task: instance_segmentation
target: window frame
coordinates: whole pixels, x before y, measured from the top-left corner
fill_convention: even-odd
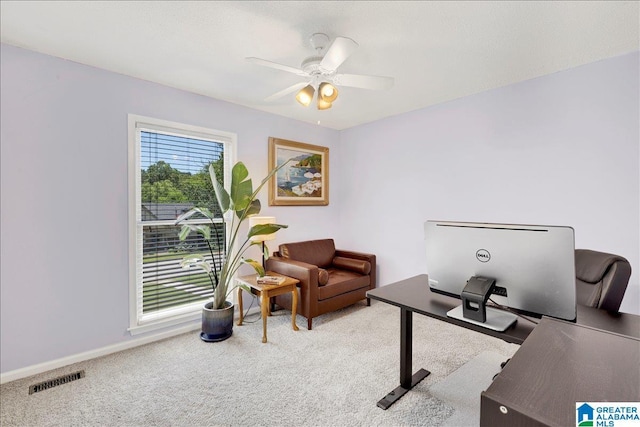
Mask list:
[[[195,320],[200,318],[203,305],[202,300],[160,312],[147,314],[143,318],[139,317],[141,313],[142,302],[138,297],[141,293],[142,284],[138,282],[138,277],[142,277],[141,273],[143,253],[139,243],[138,231],[142,216],[141,211],[141,148],[140,131],[161,132],[181,136],[211,140],[224,144],[224,185],[228,192],[231,180],[231,169],[236,160],[237,146],[237,134],[231,132],[218,130],[132,114],[128,114],[128,210],[129,288],[129,326],[128,330],[132,336]],[[154,222],[146,221],[143,225],[154,225]],[[229,225],[225,223],[228,235]]]

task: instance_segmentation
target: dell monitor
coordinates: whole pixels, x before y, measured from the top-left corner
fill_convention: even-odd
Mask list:
[[[572,227],[437,221],[427,221],[424,226],[426,249],[427,270],[430,290],[461,299],[463,303],[446,314],[451,317],[499,331],[504,331],[516,321],[517,316],[509,311],[485,306],[489,299],[496,304],[517,313],[538,317],[545,315],[569,321],[576,321],[575,254],[574,231]]]

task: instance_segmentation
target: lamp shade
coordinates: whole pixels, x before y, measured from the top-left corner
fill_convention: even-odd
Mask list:
[[[252,227],[256,225],[263,224],[276,224],[276,218],[271,216],[249,216],[249,226]],[[251,241],[256,242],[260,242],[270,240],[275,240],[275,233],[271,234],[251,236]]]
[[[338,91],[336,87],[331,84],[327,82],[323,82],[319,84],[318,94],[318,98],[328,103],[333,102],[338,96]]]
[[[331,102],[327,102],[323,100],[320,96],[318,96],[317,101],[317,109],[320,110],[325,110],[331,108],[332,104]]]
[[[312,85],[307,85],[298,92],[296,96],[296,100],[301,104],[304,106],[309,106],[313,98],[315,91],[315,90]]]

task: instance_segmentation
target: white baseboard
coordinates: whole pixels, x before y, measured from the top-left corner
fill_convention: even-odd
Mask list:
[[[200,323],[192,323],[182,327],[140,338],[134,339],[81,353],[30,366],[0,374],[0,384],[2,384],[31,376],[76,363],[107,355],[171,337],[202,328]]]
[[[42,373],[76,363],[107,355],[171,337],[192,331],[201,328],[201,322],[193,323],[174,329],[136,339],[134,339],[81,353],[26,367],[4,373],[0,373],[0,384],[2,384]],[[260,312],[260,306],[254,306],[247,310],[247,315]],[[236,313],[236,319],[239,313]]]

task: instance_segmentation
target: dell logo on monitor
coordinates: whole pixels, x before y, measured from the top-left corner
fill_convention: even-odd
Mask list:
[[[476,258],[481,262],[485,263],[489,261],[491,257],[490,253],[487,250],[483,249],[479,249],[476,253]]]

